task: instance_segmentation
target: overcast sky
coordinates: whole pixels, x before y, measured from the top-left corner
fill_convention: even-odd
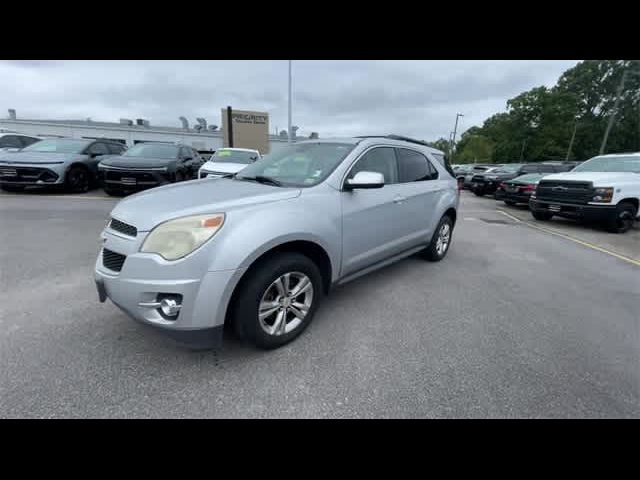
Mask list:
[[[346,61],[293,61],[293,124],[300,126],[299,134],[307,136],[314,130],[322,137],[368,134],[397,133],[428,140],[450,136],[457,112],[463,113],[458,130],[458,134],[474,125],[480,125],[488,116],[504,110],[508,99],[535,86],[553,85],[563,71],[575,65],[578,61]],[[84,119],[89,117],[96,121],[116,121],[120,118],[144,118],[158,126],[180,126],[178,116],[186,116],[191,125],[199,117],[203,117],[211,124],[221,125],[220,109],[229,105],[238,109],[265,111],[270,114],[270,132],[287,128],[287,89],[288,61],[0,61],[0,117],[6,117],[8,108],[16,108],[18,118],[51,119]]]

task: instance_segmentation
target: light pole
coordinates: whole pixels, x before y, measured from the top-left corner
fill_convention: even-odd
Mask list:
[[[288,62],[288,143],[291,143],[293,135],[292,128],[292,62],[290,59]]]
[[[453,162],[453,152],[457,130],[458,122],[459,117],[463,117],[465,115],[458,113],[456,115],[455,127],[454,128],[453,135],[451,143],[451,160],[449,161]]]

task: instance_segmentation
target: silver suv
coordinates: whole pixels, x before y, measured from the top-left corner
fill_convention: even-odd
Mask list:
[[[103,244],[95,266],[95,278],[100,301],[109,299],[136,320],[160,328],[180,342],[199,348],[220,345],[224,323],[232,326],[237,334],[261,348],[275,348],[292,340],[309,325],[323,297],[333,285],[341,284],[419,251],[429,261],[443,260],[451,243],[458,203],[457,183],[441,152],[416,141],[395,136],[303,141],[286,146],[246,167],[232,178],[206,179],[161,187],[125,198],[115,207],[102,234]]]

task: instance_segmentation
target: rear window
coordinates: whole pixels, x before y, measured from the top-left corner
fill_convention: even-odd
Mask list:
[[[446,156],[442,153],[432,153],[433,156],[441,165],[445,167],[445,168],[451,176],[455,177],[455,173]]]

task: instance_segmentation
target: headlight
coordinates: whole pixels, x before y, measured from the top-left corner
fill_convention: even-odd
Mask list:
[[[614,189],[613,187],[608,187],[604,188],[596,188],[591,202],[606,203],[610,203],[612,199],[613,195]]]
[[[200,247],[211,238],[223,226],[225,216],[222,212],[217,214],[199,215],[185,217],[167,221],[155,227],[146,238],[141,247],[141,252],[158,254],[167,260],[177,260],[191,253]]]

